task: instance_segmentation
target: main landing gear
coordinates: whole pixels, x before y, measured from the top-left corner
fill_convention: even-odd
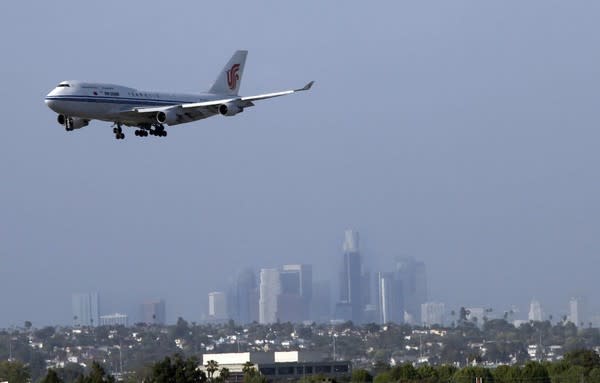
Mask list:
[[[146,137],[149,135],[160,137],[165,137],[167,136],[167,132],[162,124],[156,124],[154,125],[149,125],[139,126],[140,129],[139,129],[135,131],[135,135],[139,137]]]
[[[125,134],[122,131],[122,129],[121,124],[116,124],[117,126],[113,128],[113,133],[115,134],[115,138],[118,139],[123,139],[125,138]]]
[[[167,137],[167,132],[162,124],[140,124],[135,131],[135,136],[140,137],[146,137],[149,135],[160,137]],[[124,139],[125,137],[122,128],[122,124],[116,122],[113,128],[113,132],[116,139]]]

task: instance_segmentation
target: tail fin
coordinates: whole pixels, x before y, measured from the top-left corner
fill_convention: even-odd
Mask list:
[[[208,92],[212,93],[230,95],[237,95],[240,87],[247,54],[247,51],[243,50],[238,50],[233,55],[221,72]]]

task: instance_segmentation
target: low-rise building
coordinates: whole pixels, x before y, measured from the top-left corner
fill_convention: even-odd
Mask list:
[[[250,352],[238,353],[204,354],[202,359],[204,365],[200,367],[206,374],[207,370],[206,365],[211,360],[217,362],[219,369],[224,367],[228,369],[230,373],[229,382],[239,382],[243,381],[244,373],[244,368],[251,363],[253,367],[270,381],[285,379],[296,379],[307,376],[321,374],[330,377],[350,376],[351,372],[351,363],[348,361],[335,361],[327,360],[326,356],[319,352],[301,351],[287,351],[285,352]],[[214,376],[218,376],[218,370]]]

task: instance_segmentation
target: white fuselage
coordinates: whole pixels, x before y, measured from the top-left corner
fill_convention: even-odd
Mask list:
[[[218,99],[220,95],[208,93],[194,95],[144,91],[118,85],[99,83],[87,83],[75,81],[65,81],[60,84],[46,96],[45,101],[48,107],[57,113],[73,117],[92,120],[100,120],[120,123],[131,126],[155,122],[154,116],[149,114],[127,113],[135,108],[146,108],[174,106],[186,103],[203,102]],[[189,113],[183,122],[188,122],[205,118],[217,114],[205,111],[201,113]]]

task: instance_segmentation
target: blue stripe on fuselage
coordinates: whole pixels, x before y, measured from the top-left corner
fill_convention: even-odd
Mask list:
[[[90,96],[70,95],[68,96],[48,96],[44,99],[55,101],[70,101],[81,102],[104,103],[129,104],[134,105],[164,105],[164,106],[181,104],[195,102],[199,101],[195,101],[165,100],[166,99],[158,100],[134,98],[116,97],[94,96]]]

